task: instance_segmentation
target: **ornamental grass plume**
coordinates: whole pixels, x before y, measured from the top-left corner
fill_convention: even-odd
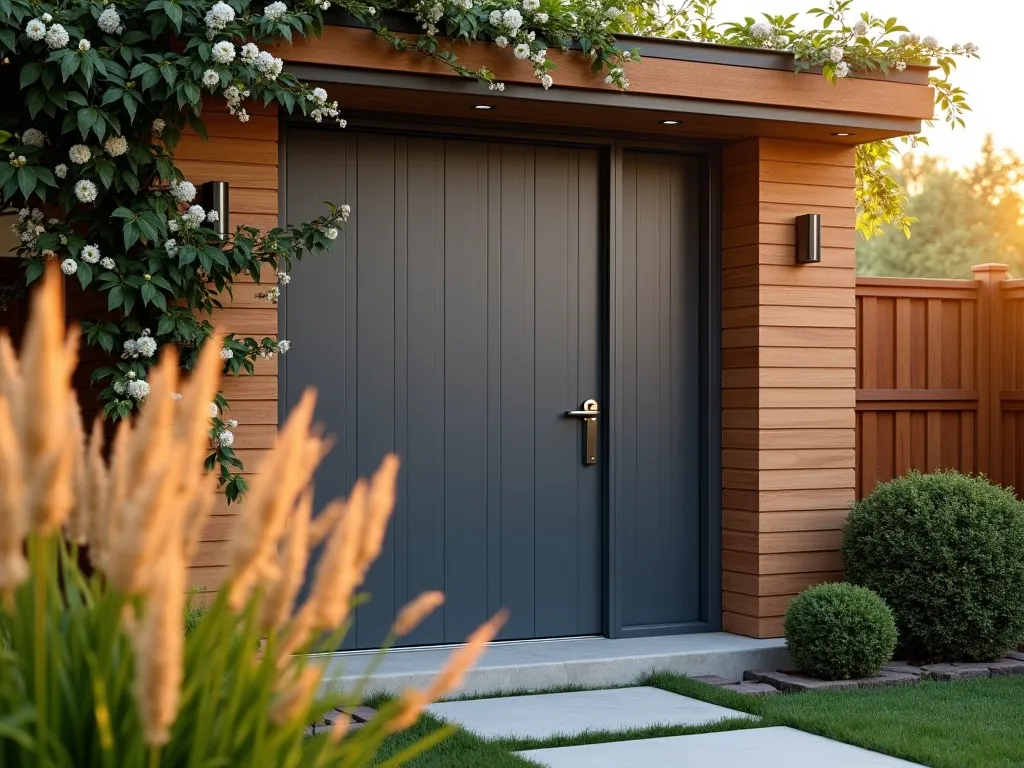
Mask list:
[[[361,704],[362,690],[322,692],[323,660],[314,654],[337,649],[371,564],[379,553],[394,504],[399,459],[388,455],[370,479],[357,481],[347,499],[334,500],[314,519],[311,477],[331,444],[313,421],[315,395],[309,391],[286,422],[237,518],[231,561],[223,582],[196,595],[188,571],[216,500],[216,475],[202,472],[212,399],[219,387],[221,338],[213,335],[200,352],[191,376],[182,383],[175,353],[167,349],[147,378],[151,392],[135,420],[122,420],[109,443],[98,420],[86,434],[71,381],[76,355],[76,330],[64,328],[62,276],[54,262],[35,291],[24,350],[19,358],[6,335],[0,333],[0,763],[6,767],[100,765],[122,768],[197,765],[251,765],[370,766],[388,735],[412,725],[429,702],[454,691],[505,620],[501,612],[474,633],[427,690],[413,690],[382,706],[374,719],[355,732],[341,716],[327,735],[306,738],[306,727],[337,707]],[[403,609],[384,645],[409,632],[444,601],[440,593],[428,591]],[[380,764],[397,767],[447,736],[451,729],[440,728]],[[313,547],[325,548],[304,601],[297,606]]]

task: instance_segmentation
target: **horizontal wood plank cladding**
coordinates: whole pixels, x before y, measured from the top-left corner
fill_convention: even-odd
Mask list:
[[[929,120],[934,114],[933,92],[928,86],[852,77],[833,86],[819,75],[688,61],[647,57],[628,66],[630,93],[614,95],[627,100],[631,93],[760,105],[766,105]],[[411,51],[404,56],[370,30],[326,25],[321,38],[309,38],[279,47],[276,53],[287,61],[374,70],[417,73],[453,77],[458,75],[441,62]],[[530,62],[517,60],[490,43],[452,45],[461,64],[474,70],[485,66],[504,82],[536,84]],[[557,84],[562,88],[617,92],[615,88],[590,71],[590,61],[579,52],[551,50],[548,54],[558,66]],[[400,35],[413,41],[416,36]]]
[[[843,577],[842,571],[830,571],[775,575],[746,574],[727,570],[723,575],[723,590],[728,591],[761,596],[784,595],[795,594],[811,585],[828,581],[841,581]]]
[[[727,270],[736,267],[744,267],[756,264],[781,267],[786,271],[792,272],[795,264],[795,243],[791,242],[787,244],[769,243],[727,246],[723,252],[723,267]],[[821,253],[822,261],[812,269],[807,270],[808,274],[823,269],[849,269],[855,267],[856,259],[855,247],[851,246],[823,247]],[[756,234],[745,225],[737,229],[743,229],[747,235]],[[744,209],[729,209],[734,213],[741,213]],[[823,233],[831,228],[823,227]],[[726,232],[737,231],[725,229]]]
[[[745,429],[728,428],[723,430],[723,448],[773,450],[798,449],[812,449],[821,450],[832,448],[839,450],[846,448],[853,449],[855,445],[855,429],[851,428],[827,429],[818,428],[804,429]]]
[[[827,551],[838,550],[841,543],[841,530],[832,529],[785,532],[752,532],[734,531],[726,529],[723,533],[723,541],[725,546],[734,551],[764,554]]]
[[[248,123],[242,123],[215,104],[202,112],[209,138],[206,142],[193,133],[184,134],[175,151],[176,161],[188,180],[199,186],[205,181],[220,180],[229,182],[230,226],[244,225],[267,229],[278,225],[278,118],[274,109],[255,110]],[[255,376],[224,377],[222,390],[230,405],[227,415],[240,423],[234,430],[236,455],[245,463],[243,474],[251,478],[277,440],[277,360],[259,360],[256,365]],[[243,275],[234,287],[234,296],[219,295],[225,309],[216,312],[211,320],[220,331],[253,338],[277,337],[277,306],[256,295],[268,286],[259,286]],[[237,505],[229,505],[219,496],[214,515],[207,524],[189,575],[191,585],[214,591],[226,575],[232,528],[238,509]],[[267,269],[263,275],[269,283],[273,282],[273,270]]]
[[[840,533],[857,481],[857,306],[855,268],[855,207],[852,151],[801,142],[758,139],[731,146],[724,151],[722,396],[723,572],[723,627],[763,637],[778,633],[788,601],[804,587],[841,575]],[[822,265],[795,265],[795,217],[812,209],[824,212]]]
[[[757,512],[746,510],[725,509],[723,513],[723,529],[735,531],[760,532],[772,532],[795,531],[802,532],[822,530],[840,530],[845,523],[848,513],[848,509],[777,512]]]
[[[723,611],[722,624],[723,631],[760,638],[779,637],[783,636],[783,620],[782,616],[765,618],[759,618],[729,611]]]

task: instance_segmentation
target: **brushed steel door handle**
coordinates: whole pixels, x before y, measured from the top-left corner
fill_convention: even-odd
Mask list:
[[[584,426],[584,464],[591,465],[597,462],[597,445],[598,435],[597,418],[600,414],[598,403],[593,399],[588,399],[582,405],[580,410],[570,410],[565,413],[566,417],[582,418]]]

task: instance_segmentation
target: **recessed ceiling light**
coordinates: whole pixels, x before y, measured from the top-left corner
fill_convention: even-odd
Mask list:
[[[677,120],[664,120],[663,119],[662,124],[671,126],[676,125],[677,125],[681,122]]]
[[[474,109],[481,110],[488,110],[492,109],[492,105],[476,105],[475,104]]]
[[[830,134],[837,137],[848,137],[856,135],[854,133],[844,132],[837,132],[835,133]]]

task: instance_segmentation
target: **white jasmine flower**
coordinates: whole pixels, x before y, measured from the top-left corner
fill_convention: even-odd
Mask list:
[[[198,205],[192,205],[186,212],[181,215],[187,228],[195,228],[201,225],[204,221],[206,217],[206,213],[202,207]]]
[[[128,148],[128,142],[126,138],[122,136],[112,136],[107,138],[104,144],[104,149],[108,155],[115,157],[120,156],[126,153]]]
[[[234,429],[238,427],[238,421],[235,419],[228,419],[225,423],[229,428]]]
[[[539,0],[523,0],[523,8],[528,11],[534,11],[538,9],[540,5]]]
[[[109,257],[103,257],[100,262],[100,266],[108,270],[112,270],[115,266],[114,260]]]
[[[324,0],[320,5],[321,10],[325,10],[325,11],[329,9],[331,4],[329,0]],[[375,9],[371,7],[368,10],[371,16],[375,13]]]
[[[65,260],[61,264],[61,269],[64,274],[69,276],[73,275],[77,272],[78,268],[77,262],[73,259],[70,258]]]
[[[314,88],[311,94],[313,98],[317,103],[324,104],[328,98],[328,94],[326,90],[318,87]]]
[[[21,135],[21,140],[24,145],[36,147],[43,147],[45,143],[45,134],[41,131],[35,128],[28,128]]]
[[[285,14],[288,9],[286,4],[278,0],[266,6],[264,10],[264,16],[268,19],[275,21]]]
[[[521,13],[516,9],[508,9],[502,15],[502,20],[505,27],[514,32],[522,26],[523,20]]]
[[[516,58],[519,59],[525,59],[529,57],[530,53],[530,46],[525,43],[521,43],[516,45],[513,51]]]
[[[86,180],[79,180],[74,187],[74,192],[77,199],[81,202],[86,203],[90,203],[96,200],[98,193],[97,187],[92,181]]]
[[[69,151],[69,159],[76,164],[83,164],[87,162],[91,159],[91,151],[87,146],[80,144],[76,144],[71,147]]]
[[[553,83],[553,79],[550,74],[545,73],[540,77],[540,81],[542,85],[545,90],[550,88]]]
[[[137,346],[135,340],[129,339],[124,341],[123,346],[123,353],[122,357],[126,358],[130,357],[135,359],[138,355]]]
[[[217,87],[220,83],[220,76],[214,69],[207,69],[202,76],[202,82],[204,86],[213,89]]]
[[[286,340],[279,340],[277,343],[277,350],[280,354],[284,354],[288,352],[290,348],[290,341]]]
[[[84,261],[90,264],[97,264],[100,260],[101,255],[99,247],[94,244],[90,244],[83,247],[80,254],[80,258]]]
[[[610,6],[610,7],[606,9],[605,14],[609,19],[614,19],[620,16],[622,13],[621,9],[614,6]]]
[[[46,26],[40,19],[36,18],[31,20],[26,24],[25,31],[28,37],[34,41],[39,41],[44,39],[46,35]]]
[[[48,13],[44,13],[41,18],[43,22],[47,24],[51,23],[53,19],[52,15]]]
[[[152,133],[155,137],[160,138],[165,127],[166,127],[166,122],[162,119],[158,118],[153,120],[152,125]]]
[[[125,394],[125,386],[124,382],[120,381],[115,381],[112,386],[113,389],[116,394],[121,395]]]
[[[171,196],[180,203],[189,203],[195,198],[197,191],[195,186],[191,182],[185,181],[172,181],[170,187]]]
[[[857,20],[854,24],[852,28],[853,32],[858,36],[862,36],[866,34],[868,30],[868,26],[866,22],[862,20]]]
[[[282,285],[287,285],[291,280],[291,275],[283,271],[278,271],[276,277],[277,275],[278,282]]]
[[[283,60],[275,57],[268,52],[262,50],[256,59],[255,64],[258,71],[271,80],[276,79],[283,69]]]
[[[223,348],[220,352],[220,356],[222,360],[226,361],[233,358],[233,351],[229,348]]]
[[[126,388],[129,395],[137,400],[141,400],[150,394],[150,386],[147,381],[140,379],[135,379],[127,383]]]
[[[216,209],[212,209],[207,212],[206,217],[206,221],[210,223],[216,223],[219,219],[219,214]]]
[[[842,61],[844,56],[844,52],[843,47],[835,46],[829,49],[828,58],[834,63],[838,63]]]
[[[209,30],[216,31],[223,30],[227,25],[235,19],[235,12],[233,8],[225,2],[219,1],[212,6],[205,16],[205,23]]]
[[[504,91],[505,86],[504,83],[498,82],[494,82],[489,84],[488,88],[491,90]]]
[[[220,432],[217,437],[217,445],[222,448],[228,448],[232,446],[234,441],[234,434],[229,430],[225,429]]]
[[[543,64],[547,57],[547,49],[541,49],[535,54],[531,57],[532,61],[538,64]]]
[[[241,56],[242,60],[251,63],[256,60],[260,52],[258,47],[256,44],[249,42],[242,46],[241,51]]]
[[[375,7],[370,6],[367,10],[368,14],[372,16],[376,15],[377,11]]]
[[[213,60],[219,64],[228,64],[234,60],[236,54],[234,46],[230,41],[221,41],[213,45],[211,53]]]
[[[495,26],[499,26],[502,22],[502,15],[500,10],[495,9],[491,11],[488,18],[490,23]]]
[[[939,43],[936,37],[930,35],[923,38],[922,44],[927,47],[938,47]]]
[[[169,257],[173,257],[177,255],[178,247],[176,240],[174,238],[170,238],[165,241],[164,247]]]
[[[507,47],[509,41],[507,37],[503,36],[498,36],[494,41],[499,48],[503,48]]]
[[[79,43],[78,48],[80,52],[87,52],[91,47],[89,40],[82,38]]]
[[[175,219],[169,219],[167,223],[168,229],[171,233],[176,233],[179,229],[179,222]]]
[[[66,47],[70,39],[69,35],[63,26],[59,24],[53,24],[46,33],[45,38],[47,46],[52,50],[62,49]]]
[[[101,30],[109,34],[114,34],[120,26],[120,18],[114,6],[108,6],[100,15],[97,23]]]
[[[973,55],[977,53],[979,49],[977,45],[971,42],[967,42],[963,48],[965,53],[969,55]]]
[[[549,15],[545,12],[540,12],[535,15],[536,20],[540,23],[547,23],[549,19]]]
[[[847,62],[844,61],[837,64],[835,69],[835,73],[838,78],[844,78],[848,76],[850,72],[850,68]]]
[[[325,234],[329,240],[334,240],[338,237],[339,232],[337,228],[331,227],[326,230]]]
[[[142,335],[136,342],[136,348],[139,354],[148,358],[153,356],[157,349],[157,343],[153,338],[147,335]]]
[[[219,408],[215,402],[211,402],[209,405],[209,412],[210,418],[216,418],[219,414]]]
[[[772,27],[766,22],[762,21],[756,23],[752,26],[750,31],[753,37],[762,40],[769,38],[772,33]]]

